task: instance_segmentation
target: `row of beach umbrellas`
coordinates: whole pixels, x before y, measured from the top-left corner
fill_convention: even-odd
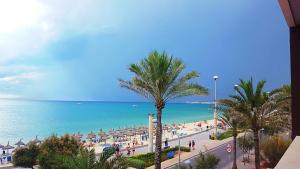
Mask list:
[[[5,144],[5,146],[0,144],[0,149],[4,150],[8,150],[16,148],[14,146],[10,145],[9,140],[6,146]],[[26,145],[22,140],[24,139],[20,139],[19,141],[15,143],[15,146],[19,147],[23,146],[27,146]],[[34,140],[31,141],[35,143],[37,144],[40,144],[42,141],[38,139],[37,135]]]
[[[141,126],[143,127],[129,128],[119,129],[115,130],[111,130],[107,133],[100,129],[100,131],[98,134],[101,140],[105,141],[110,138],[121,138],[130,137],[138,135],[147,135],[148,133],[148,129],[149,128]],[[179,127],[178,126],[174,126],[164,125],[162,129],[165,131],[170,131],[179,129]],[[16,147],[11,146],[8,141],[8,143],[5,146],[0,144],[0,149],[7,150],[13,149]],[[84,135],[79,132],[77,133],[72,135],[72,137],[79,141],[82,139],[83,136]],[[97,138],[97,136],[95,133],[91,132],[87,135],[86,139],[92,140]],[[26,145],[21,138],[16,144],[15,142],[15,146],[19,147],[23,146],[27,146]],[[38,139],[37,135],[34,140],[31,141],[35,143],[39,145],[42,141]]]

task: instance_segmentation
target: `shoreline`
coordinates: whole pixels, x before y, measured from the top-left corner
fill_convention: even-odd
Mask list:
[[[185,137],[201,133],[203,131],[205,131],[206,126],[212,126],[213,124],[213,119],[209,119],[205,120],[195,120],[192,122],[187,122],[189,123],[184,122],[170,123],[163,123],[163,126],[168,125],[166,126],[173,127],[177,127],[177,131],[178,133],[182,133],[184,135],[181,137]],[[85,144],[84,142],[83,145],[90,148],[94,148],[96,153],[101,153],[104,146],[102,145],[108,144],[113,145],[111,144],[117,143],[112,139],[111,138],[105,142],[94,143],[93,142],[94,146],[87,146],[92,142],[86,137],[90,134],[88,133],[79,133],[83,135],[81,141],[85,140]],[[172,131],[168,130],[170,131],[167,131],[163,132],[163,138],[162,136],[163,141],[167,138],[169,141],[176,140],[176,136],[172,134]],[[146,141],[141,141],[140,143],[135,146],[135,148],[143,147],[147,146],[148,142]],[[125,141],[122,143],[123,149],[128,143],[132,142],[132,141],[131,137],[130,140]],[[67,134],[71,136],[74,136],[75,132],[74,134],[70,133],[66,133],[64,134],[55,134],[53,135],[59,136],[59,137]],[[92,131],[96,136],[95,140],[96,139],[100,138],[99,134],[99,130],[97,131]],[[134,135],[133,139],[134,138],[135,138],[140,141],[141,139],[141,135]],[[51,134],[45,137],[38,137],[38,139],[43,140],[49,137],[53,134]],[[27,143],[35,139],[33,137],[31,140],[23,139],[21,140]],[[16,148],[15,143],[10,140],[8,140],[10,144]],[[109,130],[102,130],[108,134]],[[6,145],[7,141],[0,144]],[[196,125],[200,124],[201,122],[202,126],[200,127]],[[153,139],[155,145],[155,133]],[[121,129],[126,129],[124,128],[118,128]],[[14,151],[12,149],[10,152]],[[139,126],[137,127],[141,127],[143,126]]]

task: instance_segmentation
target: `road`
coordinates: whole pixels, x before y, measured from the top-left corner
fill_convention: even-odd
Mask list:
[[[220,161],[217,167],[217,169],[231,169],[232,167],[232,159],[233,155],[231,151],[231,153],[228,153],[226,150],[228,144],[229,144],[233,145],[232,141],[229,142],[224,144],[220,146],[213,149],[207,151],[205,154],[210,153],[208,154],[212,154],[216,156],[220,159]],[[242,153],[241,149],[237,146],[237,159],[241,159],[242,155]],[[193,157],[195,158],[189,159],[190,163],[192,166],[196,166],[196,158],[198,157]],[[172,169],[177,169],[177,167],[172,167]],[[181,163],[185,163],[187,161],[184,161]]]

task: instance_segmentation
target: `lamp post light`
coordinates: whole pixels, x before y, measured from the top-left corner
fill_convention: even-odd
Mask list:
[[[216,95],[217,89],[217,80],[219,77],[215,75],[214,77],[213,75],[214,83],[214,88],[215,86],[214,90],[215,88],[214,93],[214,120],[215,132],[215,136],[217,136],[217,124],[218,120],[217,105],[217,93]]]
[[[180,169],[180,164],[181,158],[180,154],[181,156],[181,147],[180,149],[181,145],[181,136],[184,134],[181,133],[179,133],[177,134],[178,138],[178,169]]]
[[[148,152],[153,152],[153,128],[154,128],[153,126],[155,122],[155,120],[153,118],[154,115],[151,113],[149,113],[148,118],[149,121],[148,124],[149,122],[148,126],[149,124],[148,129],[148,133],[149,137],[148,142]]]

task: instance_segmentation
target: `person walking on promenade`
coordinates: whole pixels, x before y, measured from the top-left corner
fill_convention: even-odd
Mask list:
[[[192,147],[194,151],[195,149],[195,142],[196,141],[192,140]]]
[[[117,145],[115,149],[116,153],[116,156],[119,156],[119,150],[120,152],[119,145]]]
[[[189,148],[191,151],[191,147],[192,145],[191,141],[189,141]]]
[[[168,141],[166,137],[165,144],[165,148],[169,147],[168,146]]]
[[[133,143],[132,148],[132,153],[134,156],[135,150],[135,143]]]
[[[130,157],[130,144],[129,142],[126,148],[127,152],[128,157],[129,155]]]

